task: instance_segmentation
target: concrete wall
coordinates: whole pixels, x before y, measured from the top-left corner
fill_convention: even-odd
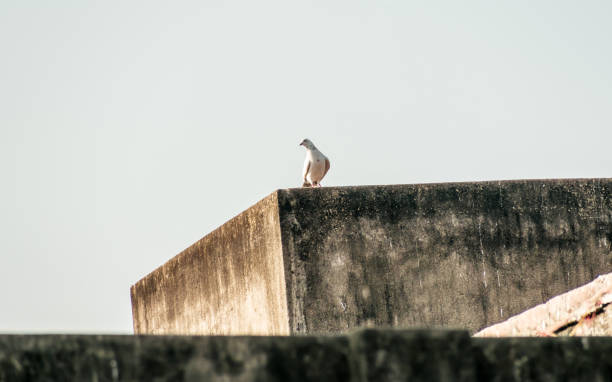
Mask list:
[[[289,334],[284,275],[276,194],[272,194],[197,242],[134,285],[131,290],[134,332],[152,334]]]
[[[474,331],[493,324],[594,279],[597,275],[612,272],[612,179],[577,179],[383,186],[340,187],[279,190],[201,240],[132,287],[135,333],[229,334],[338,333],[360,326],[425,327],[459,327]]]
[[[68,336],[56,335],[34,336],[14,336],[0,335],[0,381],[22,382],[29,381],[94,381],[98,382],[113,381],[222,381],[227,382],[274,381],[347,381],[351,382],[418,381],[612,381],[612,341],[611,337],[579,338],[524,338],[484,339],[470,338],[466,331],[414,330],[406,331],[384,330],[362,330],[346,336],[234,337],[140,336]]]
[[[612,271],[612,218],[611,179],[589,180],[549,180],[304,189],[282,190],[278,193],[291,333],[335,333],[359,326],[430,327],[459,327],[474,331],[505,319],[552,297],[590,281],[598,275]]]

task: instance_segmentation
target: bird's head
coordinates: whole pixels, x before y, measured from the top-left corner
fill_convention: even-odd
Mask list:
[[[300,144],[302,146],[303,146],[308,149],[314,149],[315,147],[313,143],[308,139],[304,139]]]

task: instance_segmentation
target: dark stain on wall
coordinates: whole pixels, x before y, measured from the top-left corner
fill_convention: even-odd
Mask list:
[[[290,328],[293,333],[340,332],[357,326],[434,327],[463,327],[473,331],[500,321],[593,279],[598,275],[612,271],[612,201],[610,197],[612,181],[607,179],[571,179],[381,186],[372,186],[278,190],[279,210],[287,286]]]

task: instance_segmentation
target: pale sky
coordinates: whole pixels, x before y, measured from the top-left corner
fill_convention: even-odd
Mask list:
[[[543,0],[473,1],[184,1],[42,1],[4,0],[0,2],[0,260],[0,332],[133,333],[128,287],[201,237],[278,188],[299,187],[305,151],[298,143],[308,137],[331,159],[331,169],[322,185],[332,186],[537,178],[612,177],[612,21],[612,2]]]

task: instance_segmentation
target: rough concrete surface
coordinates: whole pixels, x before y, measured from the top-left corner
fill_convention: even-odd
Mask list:
[[[371,329],[354,332],[349,338],[351,350],[352,371],[353,379],[361,381],[395,381],[410,380],[433,381],[473,381],[477,379],[478,372],[468,333],[464,331],[434,330],[409,330],[405,331],[384,329]]]
[[[131,293],[134,330],[136,334],[260,334],[276,335],[289,334],[284,275],[276,194],[272,194],[197,242],[131,287]]]
[[[612,339],[608,337],[520,338],[470,338],[466,331],[419,330],[369,330],[358,331],[346,336],[238,337],[43,335],[42,336],[0,335],[0,382],[85,381],[95,382],[116,381],[212,381],[240,381],[347,381],[351,382],[420,381],[598,381],[612,381]]]
[[[484,329],[475,334],[476,337],[541,336],[574,335],[578,336],[595,335],[612,335],[612,313],[609,308],[612,301],[612,273],[600,276],[595,280],[585,285],[553,298],[545,303],[530,309],[505,321]]]
[[[349,376],[346,339],[333,337],[297,337],[212,337],[164,336],[92,336],[80,335],[0,336],[0,382],[39,381],[90,381],[94,382],[113,381],[212,381],[272,381],[347,381]]]
[[[423,327],[459,327],[475,332],[612,271],[612,179],[568,179],[380,186],[334,187],[278,190],[191,247],[132,287],[135,333],[229,334],[340,333],[359,326]]]
[[[472,343],[479,373],[479,381],[583,381],[587,382],[612,380],[612,357],[608,356],[612,353],[612,339],[608,337],[565,337],[553,338],[518,337],[514,338],[473,338]]]
[[[574,179],[357,187],[281,190],[278,194],[291,333],[338,333],[357,326],[430,327],[460,327],[474,331],[500,321],[589,281],[601,274],[612,271],[612,181],[608,179]]]

